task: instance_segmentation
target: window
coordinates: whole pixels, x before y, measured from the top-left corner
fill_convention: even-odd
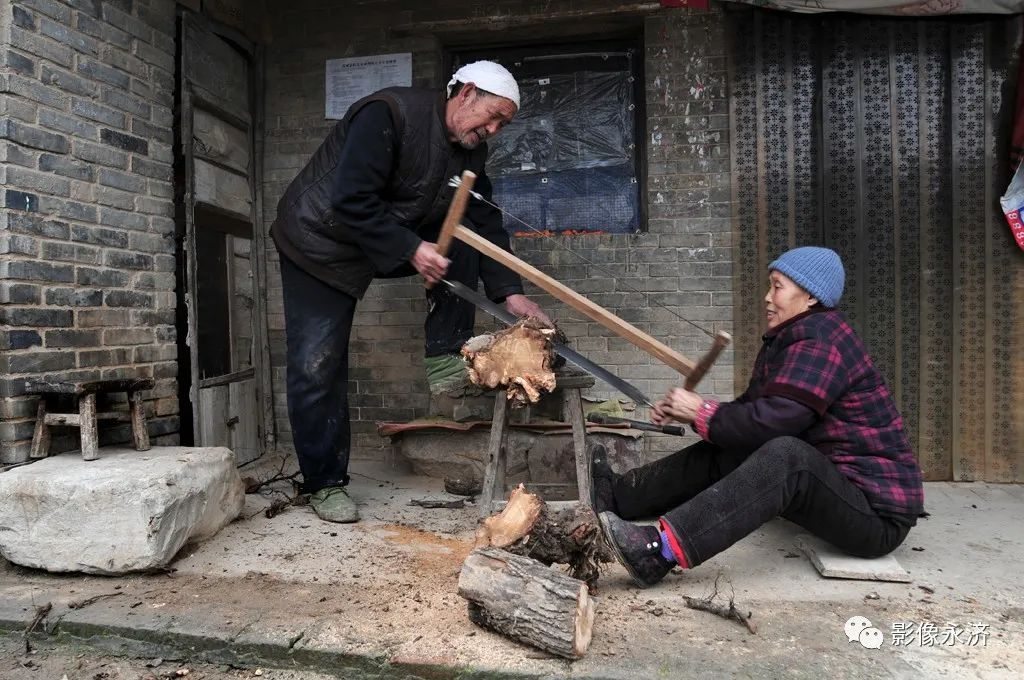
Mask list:
[[[552,46],[465,51],[454,56],[454,66],[485,58],[500,62],[514,74],[520,86],[522,105],[517,117],[489,142],[488,174],[494,186],[494,202],[505,210],[505,228],[517,236],[559,233],[630,233],[639,231],[642,221],[641,185],[641,154],[636,141],[643,138],[637,124],[643,120],[639,46],[636,40]]]

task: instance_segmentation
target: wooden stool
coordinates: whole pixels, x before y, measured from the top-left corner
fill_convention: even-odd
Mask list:
[[[586,427],[580,389],[594,386],[595,380],[590,374],[556,375],[556,389],[562,390],[565,407],[565,417],[572,427],[579,502],[589,505],[591,493],[591,458],[586,446]],[[500,390],[496,396],[488,449],[480,506],[481,516],[488,516],[504,503],[505,487],[505,475],[507,462],[508,422],[508,402],[506,390]],[[564,503],[548,502],[548,506],[559,506]],[[567,505],[577,502],[571,500]]]
[[[39,396],[36,423],[30,453],[31,458],[43,458],[48,455],[51,439],[49,425],[78,427],[80,431],[82,457],[86,460],[98,459],[98,420],[114,420],[131,423],[135,450],[148,450],[150,446],[141,391],[152,389],[155,383],[152,379],[114,379],[89,382],[60,382],[26,381],[26,394]],[[97,394],[127,392],[130,410],[100,413],[96,411]],[[78,413],[50,413],[47,409],[47,399],[55,395],[67,395],[75,398]]]

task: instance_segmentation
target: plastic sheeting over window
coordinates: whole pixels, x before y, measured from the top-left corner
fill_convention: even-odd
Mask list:
[[[505,228],[518,235],[535,235],[536,231],[561,233],[584,232],[636,232],[640,224],[639,192],[635,144],[635,77],[632,71],[632,51],[609,54],[569,54],[550,57],[526,57],[508,65],[519,81],[523,106],[515,119],[490,141],[487,170],[493,184],[495,202],[506,210]]]

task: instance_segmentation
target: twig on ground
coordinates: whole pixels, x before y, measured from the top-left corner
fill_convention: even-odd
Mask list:
[[[718,596],[719,582],[722,575],[720,571],[715,580],[712,594],[706,598],[696,598],[684,595],[684,602],[688,608],[699,610],[714,614],[730,620],[734,620],[746,626],[750,633],[757,634],[756,624],[751,620],[752,612],[743,613],[735,607],[735,593],[731,581],[727,580],[733,593],[729,598],[728,605],[717,604],[713,600]]]
[[[36,613],[33,619],[27,627],[24,634],[25,654],[31,653],[32,649],[30,644],[29,635],[37,629],[52,609],[52,603],[49,602],[44,605],[36,607]]]
[[[67,605],[71,609],[80,609],[92,604],[102,599],[122,595],[122,592],[115,592],[113,593],[107,593],[94,596],[81,601],[72,602]]]
[[[284,472],[288,462],[287,458],[282,458],[281,465],[276,474],[265,480],[254,480],[246,486],[246,493],[249,494],[258,492],[263,487],[279,481],[293,481],[299,476],[300,472],[299,470],[287,476]]]

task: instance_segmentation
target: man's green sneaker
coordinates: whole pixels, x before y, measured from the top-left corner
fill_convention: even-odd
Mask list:
[[[348,495],[344,487],[340,486],[324,487],[310,496],[310,505],[319,517],[326,521],[340,523],[352,523],[360,520],[356,504]]]

